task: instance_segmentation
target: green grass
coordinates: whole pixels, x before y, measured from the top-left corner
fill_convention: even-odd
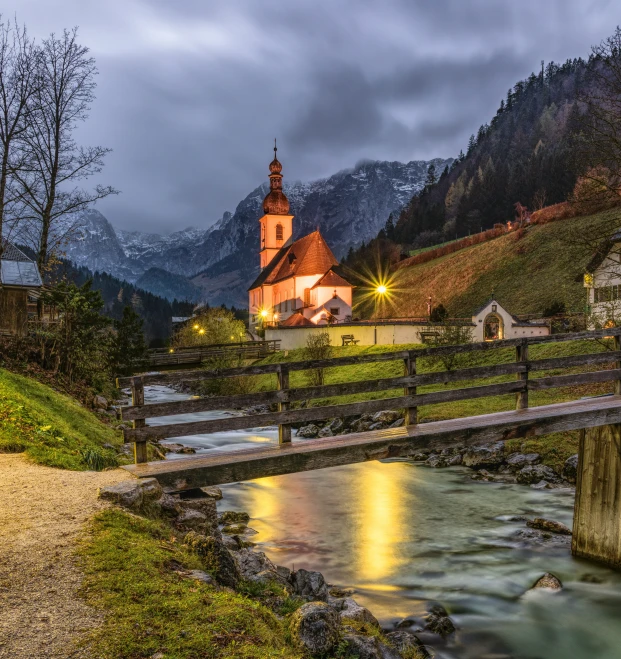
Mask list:
[[[123,439],[116,431],[102,423],[96,416],[70,397],[57,392],[36,380],[0,368],[0,452],[24,452],[34,462],[50,466],[74,470],[99,470],[119,464],[115,449],[103,448],[104,443],[119,447]]]
[[[287,629],[288,615],[300,605],[283,599],[280,618],[269,608],[251,597],[262,597],[262,587],[245,583],[241,593],[216,589],[209,585],[182,577],[171,567],[175,565],[190,569],[204,569],[199,558],[171,534],[171,529],[162,522],[145,519],[116,510],[108,510],[96,516],[91,533],[81,552],[85,580],[83,586],[85,596],[91,604],[108,612],[104,625],[95,632],[89,641],[89,655],[101,659],[128,659],[147,658],[161,651],[167,659],[214,659],[221,658],[258,659],[277,658],[301,659],[305,656],[292,646]]]
[[[418,407],[419,422],[424,422],[478,415],[515,409],[515,395],[511,394]],[[510,451],[524,450],[541,453],[544,463],[559,470],[566,458],[577,452],[577,431],[523,440],[511,440],[506,448]],[[353,382],[398,376],[403,374],[403,366],[400,361],[380,362],[326,369],[326,383]],[[535,360],[605,351],[613,346],[607,342],[586,340],[535,345],[530,348],[530,359]],[[613,392],[611,383],[570,387],[529,392],[529,406],[535,406],[575,400],[581,397]],[[468,353],[463,356],[456,368],[467,368],[513,362],[515,358],[515,350],[508,348]],[[395,397],[403,395],[401,389],[342,396],[310,401],[313,406],[338,404]],[[514,381],[515,375],[498,377],[418,387],[418,393],[423,393]],[[421,348],[420,344],[403,346],[333,347],[333,357],[359,355]],[[300,361],[304,359],[304,350],[293,350],[285,358],[284,353],[277,353],[266,358],[260,363],[274,363],[286,361]],[[417,372],[421,373],[446,370],[442,364],[432,362],[426,358],[420,358],[417,365]],[[583,372],[592,368],[577,368],[532,372],[531,378]],[[275,375],[257,377],[257,390],[276,389]],[[293,371],[291,375],[291,386],[296,388],[308,386],[304,372]]]

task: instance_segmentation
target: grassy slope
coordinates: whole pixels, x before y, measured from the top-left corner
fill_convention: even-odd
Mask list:
[[[110,611],[103,626],[96,631],[91,639],[91,655],[100,659],[131,659],[154,656],[160,651],[169,659],[212,659],[228,657],[263,659],[274,657],[301,659],[303,655],[292,647],[286,627],[287,619],[276,616],[272,610],[242,594],[227,589],[219,591],[204,583],[181,577],[172,567],[176,564],[188,569],[204,569],[199,557],[172,536],[170,527],[159,521],[152,521],[116,510],[109,510],[98,515],[94,520],[92,533],[85,543],[82,552],[85,573],[84,592],[89,602]],[[296,606],[291,606],[282,613],[290,613]]]
[[[518,240],[519,233],[511,233],[486,243],[472,247],[427,263],[398,270],[395,285],[398,291],[391,313],[382,315],[405,316],[424,316],[427,312],[427,298],[431,295],[435,304],[442,303],[453,316],[469,316],[494,293],[498,300],[514,314],[540,313],[554,302],[563,301],[570,310],[580,311],[584,309],[585,297],[582,281],[584,269],[592,255],[568,239],[568,235],[578,231],[586,233],[608,221],[614,210],[587,217],[572,218],[548,224],[531,226]]]
[[[55,467],[77,470],[90,469],[99,469],[117,464],[116,451],[103,448],[104,443],[119,446],[122,441],[121,436],[73,399],[54,390],[38,381],[0,369],[0,452],[25,452],[35,462]]]
[[[515,395],[504,395],[419,407],[419,421],[424,422],[459,417],[471,416],[515,409]],[[561,433],[528,440],[512,440],[508,446],[509,450],[525,450],[541,453],[545,463],[560,470],[565,459],[577,451],[577,433]],[[327,384],[376,379],[401,375],[403,367],[399,361],[374,363],[327,369],[325,375]],[[531,406],[574,400],[582,396],[595,395],[612,392],[612,383],[606,383],[531,392],[529,400]],[[609,348],[604,342],[581,341],[534,346],[530,350],[530,359],[541,359],[603,351]],[[513,349],[466,354],[456,368],[464,368],[510,362],[515,358]],[[342,403],[393,397],[403,395],[400,389],[366,394],[359,394],[312,401],[313,405]],[[448,385],[432,385],[417,388],[420,393],[511,381],[516,376],[503,376],[493,378],[465,381]],[[408,346],[333,347],[333,356],[377,353],[422,347],[412,345]],[[263,363],[303,360],[303,350],[289,351],[287,358],[281,353],[266,358]],[[446,370],[441,363],[433,363],[426,359],[421,359],[416,370],[420,373]],[[530,377],[540,377],[584,371],[590,369],[577,368],[562,370],[533,372]],[[258,378],[257,389],[266,390],[276,388],[275,375]],[[308,383],[303,372],[291,372],[291,387],[306,387]]]

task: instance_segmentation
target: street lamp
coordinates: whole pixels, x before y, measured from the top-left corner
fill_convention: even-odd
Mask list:
[[[383,284],[381,284],[376,287],[376,293],[380,295],[382,295],[386,294],[388,290],[386,286]]]

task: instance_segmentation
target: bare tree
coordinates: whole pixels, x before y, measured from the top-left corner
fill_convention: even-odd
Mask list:
[[[0,236],[8,237],[8,222],[12,221],[13,227],[19,218],[16,203],[19,198],[15,188],[14,174],[20,167],[20,160],[23,154],[20,142],[27,128],[32,101],[37,89],[37,77],[36,73],[38,52],[33,42],[28,36],[25,28],[9,21],[4,22],[0,15]],[[3,250],[3,243],[0,239],[0,257]]]
[[[118,192],[110,186],[97,185],[93,190],[87,191],[78,186],[79,182],[101,172],[105,155],[111,150],[100,146],[90,147],[78,146],[73,134],[78,125],[87,119],[95,91],[97,70],[94,58],[90,57],[88,48],[77,44],[77,27],[70,31],[65,30],[60,38],[53,34],[41,43],[38,70],[39,84],[31,105],[32,111],[26,133],[27,168],[20,174],[23,201],[29,209],[30,219],[35,222],[38,239],[38,266],[43,270],[51,253],[67,233],[60,230],[55,234],[60,219],[86,208],[97,200]]]

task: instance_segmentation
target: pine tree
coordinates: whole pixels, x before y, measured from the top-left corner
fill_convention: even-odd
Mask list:
[[[113,361],[117,371],[122,374],[127,375],[132,373],[144,366],[146,359],[146,346],[143,331],[143,321],[132,306],[124,306],[122,318],[113,322],[116,333],[113,345]]]
[[[386,237],[390,240],[395,241],[395,226],[393,216],[391,212],[385,226],[385,231]]]
[[[429,166],[425,182],[425,188],[431,188],[437,182],[437,178],[435,166],[432,162]]]

